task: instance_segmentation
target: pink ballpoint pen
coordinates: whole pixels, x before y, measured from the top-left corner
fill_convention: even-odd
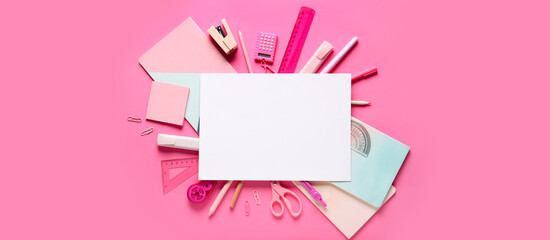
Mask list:
[[[314,189],[310,183],[306,181],[300,181],[309,192],[315,200],[319,201],[325,207],[327,207],[327,205],[322,199],[322,197],[320,193]]]
[[[372,67],[352,76],[352,81],[355,81],[360,79],[365,78],[378,72],[376,67]]]

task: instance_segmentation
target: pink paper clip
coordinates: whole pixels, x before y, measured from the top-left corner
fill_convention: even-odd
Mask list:
[[[249,216],[250,212],[250,205],[247,199],[245,202],[245,215],[248,216]]]
[[[153,132],[154,130],[154,128],[152,127],[150,128],[149,128],[141,132],[141,136],[144,136],[149,134]]]
[[[253,194],[255,199],[256,204],[259,205],[260,205],[260,198],[258,192],[255,190],[253,190]]]
[[[126,119],[130,122],[134,122],[139,123],[142,121],[141,118],[137,117],[129,117]]]

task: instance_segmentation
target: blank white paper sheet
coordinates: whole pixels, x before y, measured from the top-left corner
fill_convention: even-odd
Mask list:
[[[350,151],[351,87],[351,74],[200,74],[200,133],[199,180],[296,180],[331,181],[350,181],[351,170]]]

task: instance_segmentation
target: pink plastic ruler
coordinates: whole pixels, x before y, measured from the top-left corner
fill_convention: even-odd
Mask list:
[[[281,63],[278,73],[294,73],[297,65],[298,60],[300,55],[313,19],[315,12],[313,9],[306,7],[302,7],[300,11],[290,38]]]
[[[189,178],[193,175],[198,172],[198,157],[193,157],[191,158],[176,159],[170,160],[165,160],[161,161],[162,174],[163,190],[164,195],[169,192],[178,186]],[[170,176],[170,169],[176,169],[179,168],[187,168],[177,175],[173,177]]]

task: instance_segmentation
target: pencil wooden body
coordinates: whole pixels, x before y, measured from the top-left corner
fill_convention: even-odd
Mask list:
[[[243,181],[240,181],[237,186],[232,198],[230,205],[230,208],[233,208],[238,198],[243,185]]]
[[[371,102],[363,101],[352,100],[351,103],[353,105],[369,105],[370,103]]]

